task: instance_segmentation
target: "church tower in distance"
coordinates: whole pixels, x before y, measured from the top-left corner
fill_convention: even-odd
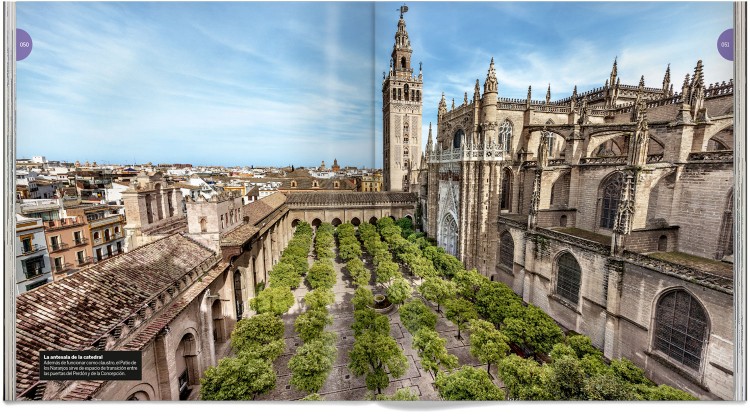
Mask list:
[[[384,74],[382,90],[383,96],[383,149],[384,191],[408,191],[410,183],[415,183],[422,154],[421,132],[422,122],[422,71],[420,62],[418,75],[414,76],[412,64],[412,51],[403,15],[409,9],[405,6],[400,7],[400,16],[388,72]]]

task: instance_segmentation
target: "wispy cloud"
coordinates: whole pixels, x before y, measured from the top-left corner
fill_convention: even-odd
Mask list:
[[[359,166],[382,165],[381,72],[387,70],[400,3],[86,3],[18,3],[17,25],[31,33],[35,49],[27,59],[18,63],[18,152],[20,156],[45,155],[53,159],[122,162],[155,161],[237,165],[318,165],[321,159]],[[671,63],[673,83],[679,85],[685,72],[691,72],[698,58],[704,60],[707,83],[731,78],[731,63],[718,56],[715,43],[720,32],[731,26],[731,4],[717,3],[438,3],[416,2],[405,16],[412,44],[414,65],[424,62],[424,140],[430,120],[434,122],[441,93],[460,104],[465,90],[471,96],[476,78],[483,84],[490,57],[495,57],[501,96],[522,98],[531,84],[534,97],[542,99],[550,82],[554,99],[569,95],[576,84],[579,91],[601,85],[617,55],[622,82],[635,83],[644,74],[648,85],[660,85],[666,64]]]

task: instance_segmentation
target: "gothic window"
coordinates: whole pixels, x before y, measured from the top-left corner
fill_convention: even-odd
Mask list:
[[[512,237],[509,232],[505,231],[501,236],[500,259],[500,264],[505,267],[511,270],[513,269],[514,259],[514,242]]]
[[[455,256],[457,255],[457,249],[458,227],[456,221],[452,215],[448,214],[443,219],[439,239],[440,246],[443,247],[448,254]]]
[[[391,99],[396,100],[397,98],[397,92],[396,88],[393,88],[393,90],[392,94],[393,98]]]
[[[733,211],[733,191],[731,191],[727,200],[723,214],[719,238],[719,243],[716,258],[721,259],[726,256],[733,255],[733,218],[734,220]]]
[[[707,332],[707,317],[705,311],[698,301],[686,291],[681,289],[671,291],[661,297],[656,306],[654,347],[676,361],[694,370],[699,370],[702,352]]]
[[[404,87],[404,95],[406,100],[410,99],[409,98],[409,88],[408,84],[405,84]]]
[[[581,280],[581,268],[573,255],[567,252],[559,256],[557,263],[558,268],[557,275],[556,293],[561,297],[575,304],[578,304],[579,295]]]
[[[312,187],[318,187],[319,185],[318,181],[313,181],[312,183]]]
[[[291,181],[291,188],[296,188],[297,186],[297,182],[295,181]]]
[[[559,220],[559,226],[562,227],[567,227],[567,217],[566,215],[562,215]]]
[[[420,99],[420,92],[418,89],[416,92],[416,101],[420,101],[421,97]]]
[[[511,171],[508,169],[504,169],[503,176],[501,188],[501,193],[500,210],[510,210],[511,204],[511,194],[512,190],[511,181]]]
[[[622,175],[616,174],[608,179],[603,186],[600,227],[608,229],[613,229],[618,207],[619,206],[622,186]]]
[[[460,148],[465,138],[465,134],[463,130],[459,129],[454,135],[453,146],[453,148]]]
[[[509,120],[505,120],[500,127],[499,132],[499,143],[502,151],[508,153],[511,149],[512,126]]]
[[[406,64],[406,59],[407,58],[403,57],[401,59],[401,67],[402,69],[406,69],[407,65]]]
[[[402,98],[402,90],[400,89],[398,89],[398,100],[401,100]]]

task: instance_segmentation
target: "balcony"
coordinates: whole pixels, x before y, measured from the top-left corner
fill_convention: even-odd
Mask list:
[[[73,240],[75,241],[74,242],[74,246],[86,245],[88,243],[88,239],[84,237]]]
[[[98,219],[90,220],[90,225],[92,229],[112,224],[121,223],[122,219],[121,215],[117,214],[119,215],[115,215]]]
[[[43,268],[32,268],[32,269],[24,271],[24,276],[25,274],[26,279],[32,279],[40,276],[46,273]]]
[[[31,245],[22,247],[21,252],[18,256],[23,256],[28,255],[44,250],[46,247],[37,244],[33,244]]]
[[[68,270],[72,267],[72,264],[68,263],[64,263],[62,264],[55,264],[54,267],[54,272],[56,273],[60,273],[64,272]]]
[[[77,217],[71,218],[64,218],[56,220],[45,221],[44,225],[47,230],[53,230],[65,228],[70,227],[81,226],[85,224],[83,220]]]
[[[58,243],[56,244],[51,244],[49,247],[50,252],[55,252],[64,250],[68,248],[70,246],[66,243]]]
[[[76,259],[76,262],[78,266],[83,266],[89,264],[93,261],[93,258],[89,256],[85,256],[85,257]]]

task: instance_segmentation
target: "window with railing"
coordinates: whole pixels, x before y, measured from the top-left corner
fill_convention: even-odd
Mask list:
[[[707,319],[706,312],[697,300],[685,290],[673,290],[662,296],[656,306],[654,347],[676,361],[694,370],[699,370],[707,331]]]

